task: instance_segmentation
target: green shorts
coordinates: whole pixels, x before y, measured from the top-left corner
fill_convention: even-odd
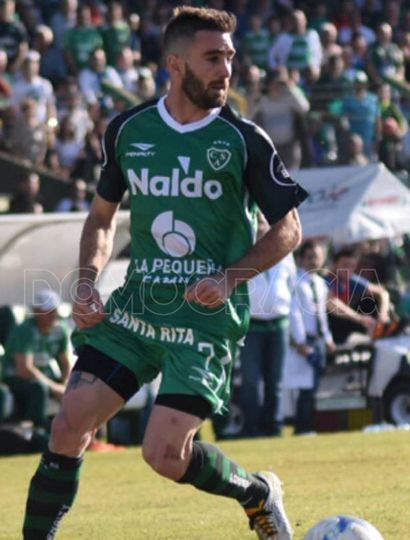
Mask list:
[[[74,331],[72,338],[74,347],[88,344],[129,368],[135,375],[140,385],[150,382],[161,372],[161,380],[159,394],[181,394],[202,396],[210,403],[213,413],[226,413],[230,395],[230,385],[233,352],[236,346],[235,342],[188,327],[175,327],[168,325],[154,325],[138,317],[132,316],[126,312],[114,312],[98,325],[90,329]]]

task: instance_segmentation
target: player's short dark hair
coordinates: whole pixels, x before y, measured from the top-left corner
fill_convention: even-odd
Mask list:
[[[163,36],[163,49],[165,54],[170,52],[175,43],[182,39],[193,39],[198,31],[204,30],[213,31],[218,31],[224,33],[233,33],[236,28],[236,19],[235,15],[226,11],[209,8],[200,8],[188,6],[180,6],[174,9],[172,18],[168,22],[165,28]]]

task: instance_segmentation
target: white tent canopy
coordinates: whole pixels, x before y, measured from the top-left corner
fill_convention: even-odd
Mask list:
[[[293,172],[293,176],[311,195],[300,207],[300,213],[304,238],[323,236],[332,239],[337,245],[358,242],[363,240],[397,236],[410,231],[410,190],[405,186],[381,163],[376,163],[365,166],[351,166],[301,170]]]
[[[76,279],[78,262],[80,235],[87,213],[75,213],[59,214],[0,216],[0,305],[13,304],[30,305],[34,293],[41,288],[50,288],[59,292],[64,302],[70,302],[72,297],[72,286]],[[130,239],[129,230],[129,212],[120,210],[117,217],[117,231],[114,244],[113,257],[117,256],[128,243]]]

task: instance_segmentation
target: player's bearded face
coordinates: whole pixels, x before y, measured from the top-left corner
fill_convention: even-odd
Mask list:
[[[227,97],[228,86],[226,80],[213,81],[207,85],[198,77],[195,74],[193,70],[189,67],[188,63],[185,63],[185,75],[182,81],[182,89],[191,101],[193,103],[198,107],[202,109],[210,109],[224,105]]]

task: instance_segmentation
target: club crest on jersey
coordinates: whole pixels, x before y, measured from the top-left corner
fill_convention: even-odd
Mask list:
[[[229,150],[225,149],[220,149],[213,147],[207,149],[207,158],[209,163],[214,170],[218,171],[225,167],[229,162],[232,154]]]

